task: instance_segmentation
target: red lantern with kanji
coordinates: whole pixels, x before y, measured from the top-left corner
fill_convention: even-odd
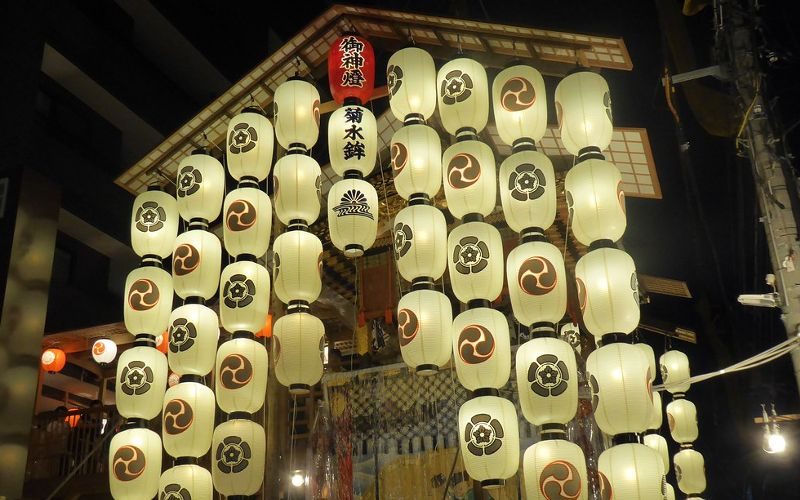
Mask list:
[[[337,103],[342,104],[349,98],[357,100],[356,104],[363,104],[369,101],[372,95],[374,86],[375,60],[373,49],[370,43],[363,37],[352,34],[345,34],[335,40],[331,46],[328,57],[328,70],[330,90],[333,98]]]

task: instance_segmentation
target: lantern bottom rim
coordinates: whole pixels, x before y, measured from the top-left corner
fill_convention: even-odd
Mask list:
[[[364,255],[364,250],[363,246],[356,244],[348,244],[343,251],[344,255],[349,258],[359,257]]]
[[[421,364],[423,365],[418,365],[415,369],[416,374],[422,376],[428,376],[433,375],[439,372],[439,367],[434,364]]]
[[[291,384],[289,387],[289,393],[292,395],[306,395],[310,394],[311,390],[311,386],[307,384]]]
[[[483,489],[497,489],[505,486],[505,479],[489,479],[480,481],[480,484]]]

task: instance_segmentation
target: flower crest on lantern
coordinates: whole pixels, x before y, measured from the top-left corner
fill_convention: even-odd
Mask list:
[[[248,467],[252,454],[251,445],[237,436],[228,436],[218,445],[215,454],[216,465],[222,472],[229,473],[238,473],[243,471]]]
[[[543,354],[530,364],[527,375],[527,379],[530,384],[531,390],[542,397],[557,396],[563,393],[567,390],[570,377],[569,369],[563,360],[552,354]]]
[[[467,447],[474,455],[491,455],[498,451],[502,446],[502,440],[505,436],[504,430],[500,421],[488,414],[482,413],[473,416],[466,425],[464,429],[465,440],[467,440]]]
[[[488,261],[490,254],[487,244],[474,236],[466,236],[461,238],[455,248],[453,256],[453,263],[457,271],[462,274],[478,273],[488,266]]]
[[[139,395],[147,393],[149,391],[154,380],[154,376],[152,368],[141,361],[137,360],[133,360],[123,367],[120,376],[121,380],[120,387],[123,392],[128,395]]]

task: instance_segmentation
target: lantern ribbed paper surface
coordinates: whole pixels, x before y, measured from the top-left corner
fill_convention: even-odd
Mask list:
[[[264,326],[269,309],[270,295],[270,283],[269,272],[262,265],[248,261],[239,261],[226,266],[221,275],[219,299],[220,318],[223,328],[230,332],[245,331],[255,334]]]
[[[497,228],[487,223],[481,222],[469,222],[460,225],[453,229],[448,236],[449,274],[453,291],[459,301],[466,303],[474,299],[483,299],[492,301],[498,297],[502,291],[504,278],[502,240]]]
[[[198,296],[208,300],[216,293],[219,282],[222,250],[220,242],[216,235],[208,231],[197,229],[182,233],[176,239],[173,254],[173,265],[172,269],[173,285],[176,294],[183,299],[192,296]]]
[[[366,103],[372,98],[375,78],[375,58],[373,48],[367,39],[361,36],[353,34],[344,34],[332,42],[328,55],[328,71],[329,87],[334,101],[341,104],[348,99],[356,99],[361,103]]]
[[[179,375],[190,374],[204,376],[214,369],[215,356],[219,337],[219,320],[216,313],[208,307],[200,304],[188,304],[176,308],[171,314],[169,324],[169,336],[168,359],[170,368]]]
[[[657,374],[657,370],[654,352],[653,348],[649,344],[638,342],[633,345],[642,351],[646,358],[648,362],[648,370],[650,374],[652,383],[654,381]]]
[[[177,203],[174,197],[162,191],[147,191],[138,195],[134,202],[131,219],[131,244],[134,251],[138,256],[156,255],[162,258],[167,258],[172,251],[178,228],[178,214]]]
[[[464,58],[458,58],[449,61],[439,69],[437,76],[438,105],[440,118],[443,126],[451,135],[456,135],[460,128],[472,128],[476,133],[482,131],[488,121],[489,101],[489,91],[486,72],[485,68],[475,60]]]
[[[144,333],[154,335],[160,334],[166,329],[172,305],[173,281],[168,273],[157,267],[148,266],[135,269],[128,274],[125,286],[125,294],[124,321],[126,329],[133,334]]]
[[[643,439],[644,444],[658,453],[663,463],[663,469],[665,474],[669,471],[670,465],[668,444],[665,438],[658,434],[646,434]]]
[[[319,216],[321,201],[321,170],[316,160],[309,156],[298,154],[288,154],[277,160],[273,171],[274,193],[274,204],[275,212],[281,222],[286,225],[295,220],[301,220],[309,225],[316,221]]]
[[[429,53],[417,47],[407,47],[392,54],[388,61],[386,82],[389,93],[391,110],[398,120],[403,120],[409,115],[418,114],[427,120],[434,112],[437,100],[437,74],[433,59]]]
[[[107,339],[97,339],[92,346],[92,356],[95,362],[102,364],[110,363],[115,359],[117,351],[117,345],[113,340]]]
[[[600,456],[598,464],[598,470],[602,480],[605,479],[610,487],[610,491],[607,496],[603,495],[602,498],[615,499],[624,499],[659,500],[663,499],[664,470],[659,454],[643,444],[621,444],[605,450]]]
[[[286,305],[293,300],[303,300],[310,303],[315,301],[321,292],[322,243],[317,236],[305,231],[294,230],[283,233],[276,238],[273,243],[273,283],[275,295]]]
[[[268,371],[268,357],[266,349],[260,342],[246,338],[235,338],[222,344],[217,351],[215,370],[215,387],[217,403],[221,410],[228,413],[239,411],[254,413],[262,407],[265,399]]]
[[[419,277],[430,277],[437,281],[443,274],[447,263],[447,224],[444,216],[438,208],[428,205],[415,205],[403,208],[396,215],[393,227],[393,235],[394,253],[399,273],[405,280],[410,281]]]
[[[440,138],[434,129],[426,125],[420,124],[414,124],[405,126],[396,131],[392,137],[390,150],[392,169],[395,187],[399,195],[405,199],[409,199],[412,194],[419,193],[427,194],[431,199],[438,193],[442,184],[442,155]]]
[[[398,303],[397,318],[398,338],[403,359],[405,363],[423,373],[429,370],[434,370],[445,365],[449,362],[452,352],[452,327],[453,321],[451,304],[447,296],[440,292],[432,290],[416,290],[405,294]]]
[[[555,92],[555,101],[561,139],[569,153],[577,156],[581,149],[591,146],[597,147],[601,150],[605,149],[610,143],[613,131],[611,101],[608,85],[602,76],[596,73],[588,71],[581,71],[570,75],[559,82]]]
[[[223,234],[226,251],[231,255],[235,257],[241,254],[249,254],[258,258],[265,254],[269,244],[272,222],[272,204],[267,194],[259,189],[248,187],[231,190],[225,198],[223,212],[224,219],[223,228]]]
[[[484,143],[476,140],[468,140],[454,143],[444,152],[442,160],[444,193],[447,200],[449,211],[457,218],[461,218],[470,213],[477,213],[487,217],[494,209],[496,201],[497,183],[495,160],[491,148]]]
[[[510,336],[508,322],[502,313],[493,309],[481,307],[464,311],[453,320],[452,334],[453,338],[453,354],[458,378],[461,384],[470,391],[486,388],[501,388],[508,382],[511,366]]]
[[[612,248],[599,248],[584,255],[578,262],[575,268],[576,283],[579,302],[585,325],[588,331],[597,338],[609,333],[629,333],[637,327],[640,319],[638,284],[635,265],[631,257],[624,251]]]
[[[658,430],[661,428],[663,421],[663,413],[662,400],[660,392],[656,391],[652,391],[653,406],[653,410],[650,421],[648,425],[648,430]]]
[[[263,480],[265,463],[266,439],[263,427],[249,420],[239,419],[233,419],[218,425],[214,431],[211,452],[211,465],[214,488],[220,493],[227,496],[236,495],[253,495],[260,489]]]
[[[186,464],[188,465],[178,465],[167,470],[162,474],[159,484],[159,499],[168,500],[212,500],[213,496],[213,486],[211,473],[206,469],[198,465]]]
[[[289,388],[291,394],[307,394],[311,388],[320,381],[324,368],[323,359],[324,337],[325,332],[323,323],[320,319],[306,312],[298,312],[285,315],[278,319],[273,328],[273,353],[275,357],[275,363],[276,377],[281,384]]]
[[[180,163],[177,170],[176,190],[178,211],[184,220],[203,219],[210,223],[219,216],[225,189],[225,172],[221,163],[215,157],[202,153],[186,156]]]
[[[685,353],[675,350],[671,350],[666,352],[660,357],[659,361],[662,380],[665,386],[666,390],[673,394],[678,394],[687,392],[692,385],[687,381],[691,376],[689,360]]]
[[[682,444],[695,442],[699,435],[696,406],[691,401],[684,399],[675,399],[666,406],[666,412],[671,435],[676,442]]]
[[[301,144],[305,149],[309,149],[317,142],[319,131],[320,109],[320,96],[315,86],[308,82],[300,79],[290,79],[278,86],[274,96],[275,128],[276,136],[279,144],[288,150],[292,144]]]
[[[154,418],[160,413],[167,384],[168,370],[166,357],[153,347],[135,346],[123,352],[118,359],[115,386],[115,393],[117,409],[120,414],[127,418],[140,418],[148,420]]]
[[[227,132],[227,142],[226,161],[228,170],[235,179],[240,180],[244,177],[252,177],[262,182],[268,175],[272,162],[274,146],[274,130],[271,122],[256,109],[249,108],[229,121]]]
[[[578,403],[578,376],[575,353],[571,345],[561,339],[544,337],[531,339],[519,347],[516,354],[516,376],[521,409],[526,419],[535,425],[552,424],[565,424],[575,417]]]
[[[594,241],[604,239],[616,241],[622,236],[626,228],[625,196],[621,186],[621,175],[618,168],[610,162],[598,159],[589,159],[579,163],[568,171],[565,181],[566,198],[571,224],[571,229],[577,240],[586,245],[590,245]]]
[[[117,500],[141,500],[150,499],[157,496],[161,472],[162,460],[161,441],[157,433],[145,428],[134,428],[120,432],[111,438],[108,455],[109,483],[111,496]]]
[[[538,151],[519,151],[506,158],[501,164],[499,174],[500,197],[504,214],[510,228],[516,232],[521,232],[528,227],[537,227],[545,229],[551,226],[555,220],[557,203],[555,174],[553,165],[548,157]]]
[[[519,466],[519,431],[516,410],[511,402],[503,398],[495,396],[480,396],[467,401],[459,408],[459,426],[462,455],[466,472],[475,480],[481,481],[483,488],[501,487],[503,480],[510,478],[516,473]]]
[[[704,492],[706,488],[706,480],[704,458],[702,454],[693,449],[683,449],[674,455],[675,473],[679,489],[684,493],[689,494],[700,494]]]
[[[356,170],[363,176],[369,175],[374,168],[378,146],[377,139],[377,126],[375,117],[371,111],[365,107],[354,105],[349,105],[340,108],[331,113],[328,125],[328,149],[331,166],[336,174],[343,177],[347,171]]]
[[[513,313],[520,324],[527,326],[539,322],[559,323],[566,311],[567,295],[566,273],[562,254],[555,245],[542,241],[534,241],[520,244],[509,253],[506,265],[506,276]]]
[[[588,476],[586,466],[586,460],[582,449],[577,445],[571,442],[563,440],[546,440],[535,443],[526,450],[523,457],[523,469],[525,488],[527,495],[527,500],[586,500],[588,496]]]
[[[163,446],[167,453],[174,457],[202,457],[209,449],[214,428],[215,406],[215,400],[213,391],[203,384],[194,382],[182,382],[170,388],[165,392],[162,414],[162,432]]]
[[[370,183],[360,179],[344,179],[335,183],[328,193],[328,220],[331,242],[346,256],[351,258],[360,256],[374,244],[377,232],[379,213],[377,190]]]
[[[492,85],[492,97],[495,121],[499,135],[505,144],[512,145],[517,139],[528,138],[537,142],[541,140],[546,130],[547,122],[547,104],[544,81],[540,72],[532,67],[523,65],[516,65],[505,69],[496,76]]]
[[[665,483],[665,492],[666,492],[665,496],[666,500],[676,500],[675,493],[674,489],[672,485],[668,483]]]

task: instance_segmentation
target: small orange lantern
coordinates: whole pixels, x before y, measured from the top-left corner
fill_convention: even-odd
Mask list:
[[[272,335],[272,322],[273,318],[272,313],[268,314],[266,319],[265,326],[260,330],[256,334],[257,337],[264,338],[270,338]]]
[[[80,410],[76,408],[71,408],[73,409],[69,409],[68,413],[64,420],[71,428],[75,428],[78,424],[81,418]]]
[[[41,365],[43,369],[51,373],[55,373],[59,372],[64,368],[66,361],[66,355],[63,350],[56,348],[49,348],[42,353],[41,360]]]
[[[166,355],[168,350],[169,344],[169,340],[168,331],[164,331],[160,336],[156,337],[156,348],[161,352]]]

